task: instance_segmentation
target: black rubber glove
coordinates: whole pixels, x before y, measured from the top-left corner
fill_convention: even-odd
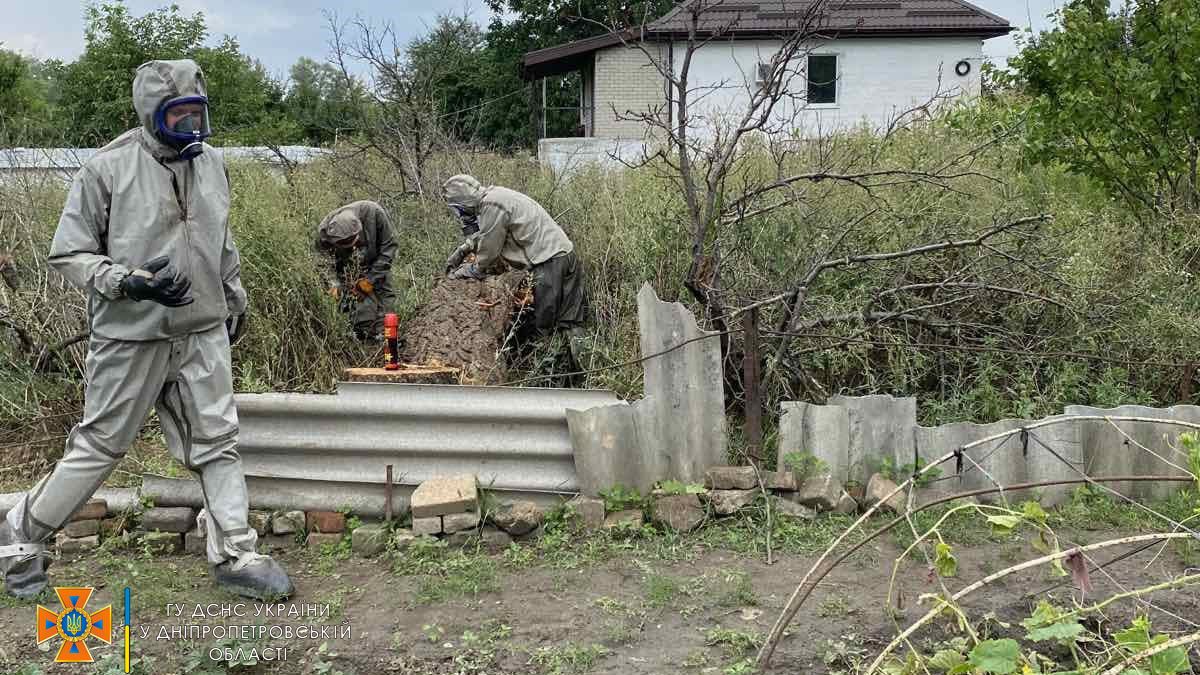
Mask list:
[[[169,307],[179,307],[191,304],[193,300],[188,293],[190,289],[190,279],[179,273],[171,266],[169,257],[161,256],[145,263],[142,268],[129,274],[121,282],[120,287],[124,296],[137,301],[150,300]]]
[[[230,315],[226,321],[226,326],[230,345],[232,346],[238,342],[244,335],[246,331],[248,315],[244,313],[239,315]]]

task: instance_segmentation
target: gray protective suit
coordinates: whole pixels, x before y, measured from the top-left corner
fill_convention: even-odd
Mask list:
[[[334,210],[323,219],[319,226],[315,246],[321,261],[320,270],[328,288],[339,288],[344,304],[343,309],[351,314],[355,332],[362,337],[373,337],[381,334],[384,315],[391,307],[394,296],[390,283],[391,268],[397,249],[390,220],[386,211],[376,202],[363,200],[351,203]],[[375,287],[371,295],[355,295],[353,288],[360,277],[366,279]],[[334,247],[335,242],[351,237],[358,234],[358,244],[350,249]]]
[[[456,175],[447,180],[443,187],[443,196],[449,206],[460,208],[477,216],[479,231],[465,241],[456,254],[474,253],[476,269],[485,271],[500,259],[513,268],[531,270],[534,278],[534,301],[533,332],[543,335],[556,330],[577,328],[586,321],[587,302],[582,273],[574,252],[574,246],[563,230],[537,201],[519,192],[499,186],[484,186],[472,176]]]
[[[234,404],[229,345],[224,320],[246,312],[246,294],[240,282],[240,259],[228,226],[230,191],[222,154],[208,146],[192,161],[179,161],[177,151],[161,143],[154,134],[154,113],[161,104],[176,97],[205,94],[204,76],[192,61],[154,61],[139,67],[133,87],[134,106],[143,124],[110,142],[82,167],[72,184],[50,251],[49,264],[88,296],[91,336],[86,363],[87,386],[82,420],[70,433],[62,460],[8,513],[8,521],[22,541],[45,542],[94,493],[132,444],[152,407],[157,409],[171,455],[199,476],[206,501],[209,562],[253,559],[257,535],[247,522],[247,493],[237,445],[238,421]],[[191,282],[192,304],[175,308],[122,297],[121,279],[147,261],[164,254]]]

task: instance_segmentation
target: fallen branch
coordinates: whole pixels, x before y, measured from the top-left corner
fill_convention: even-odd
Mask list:
[[[1116,666],[1104,672],[1103,675],[1119,675],[1124,672],[1130,666],[1152,656],[1168,650],[1195,642],[1200,641],[1200,632],[1198,632],[1168,641],[1137,653],[1131,656]]]

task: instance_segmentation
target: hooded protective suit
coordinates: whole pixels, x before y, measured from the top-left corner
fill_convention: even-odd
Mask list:
[[[353,305],[346,304],[346,311],[351,311],[355,332],[364,337],[376,336],[382,332],[383,316],[391,305],[394,295],[390,285],[391,268],[397,249],[388,213],[376,202],[363,200],[350,203],[331,212],[319,223],[315,246],[321,261],[321,273],[329,289],[337,288],[348,302],[353,298]],[[372,287],[372,293],[354,293],[359,279],[366,279]],[[339,248],[336,243],[356,236],[358,241],[352,248]]]
[[[476,258],[470,274],[477,277],[501,258],[513,268],[531,270],[534,278],[534,314],[532,327],[536,333],[545,334],[557,329],[577,328],[586,321],[587,303],[582,273],[574,252],[573,244],[562,229],[538,202],[521,193],[501,186],[484,186],[471,175],[456,175],[448,179],[443,186],[443,196],[448,205],[477,217],[479,232],[467,238],[454,255],[460,260],[467,253],[474,253]]]
[[[221,154],[206,144],[199,155],[187,161],[155,136],[155,110],[179,96],[205,95],[204,75],[193,61],[151,61],[137,69],[132,100],[144,126],[126,132],[90,158],[74,179],[51,248],[49,264],[87,295],[91,333],[86,368],[85,406],[82,420],[70,433],[62,460],[8,513],[7,522],[19,542],[45,542],[96,491],[135,439],[152,406],[157,409],[171,455],[200,476],[207,517],[207,556],[214,565],[230,560],[235,570],[262,561],[255,551],[256,533],[247,523],[247,493],[237,445],[238,421],[235,407],[226,319],[246,312],[246,295],[240,280],[240,259],[229,229],[230,187]],[[157,256],[169,256],[177,270],[191,279],[192,303],[178,308],[123,297],[122,279]],[[9,562],[6,583],[11,593],[24,594],[39,581],[26,566]]]

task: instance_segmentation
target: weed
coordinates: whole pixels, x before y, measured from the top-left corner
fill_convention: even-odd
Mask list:
[[[758,672],[753,660],[751,659],[742,659],[727,666],[722,669],[722,675],[751,675]]]
[[[878,463],[877,472],[896,483],[904,482],[926,468],[927,464],[925,460],[917,458],[915,462],[898,465],[892,457],[885,457]],[[924,488],[933,484],[935,480],[942,476],[942,471],[940,467],[935,467],[917,476],[914,484],[919,488]]]
[[[758,598],[753,588],[750,575],[742,570],[722,570],[720,578],[721,589],[718,596],[718,604],[724,606],[753,606],[758,604]]]
[[[852,612],[852,608],[844,597],[840,595],[830,595],[819,604],[817,612],[819,616],[824,618],[843,617],[848,615]]]
[[[445,634],[445,629],[437,623],[433,623],[431,624],[426,624],[422,626],[422,631],[428,641],[432,643],[437,643],[441,641]]]
[[[684,669],[697,669],[702,668],[708,665],[708,655],[704,652],[700,650],[695,650],[690,653],[680,665]]]
[[[721,646],[730,657],[740,657],[761,646],[764,637],[756,632],[722,628],[716,628],[708,631],[705,642],[709,646]]]
[[[621,485],[616,485],[609,489],[599,491],[600,497],[604,500],[606,511],[610,512],[634,509],[642,510],[646,505],[646,499],[635,489],[627,488]]]
[[[794,473],[798,482],[802,483],[811,477],[828,470],[828,464],[811,453],[807,451],[803,452],[791,452],[784,454],[782,461],[783,467]]]
[[[862,643],[858,635],[854,634],[842,635],[840,640],[826,640],[825,646],[822,656],[823,663],[832,670],[834,669],[845,670],[855,674],[859,671],[868,652],[865,648],[859,647]]]
[[[674,479],[670,479],[661,482],[657,488],[666,495],[702,494],[706,491],[703,485],[691,483],[686,484]]]
[[[532,653],[529,663],[537,666],[548,675],[566,675],[585,672],[591,668],[597,660],[608,653],[606,649],[600,645],[594,644],[583,646],[570,643],[562,646],[542,647]]]
[[[655,608],[662,608],[674,603],[683,592],[683,582],[677,578],[654,572],[650,572],[644,577],[645,601],[648,606]]]

